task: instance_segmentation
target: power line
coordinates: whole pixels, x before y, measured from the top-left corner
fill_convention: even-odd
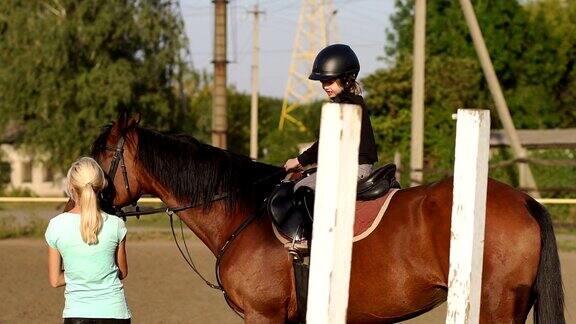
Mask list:
[[[272,13],[280,11],[283,11],[287,9],[291,9],[293,8],[295,9],[298,4],[298,2],[294,1],[294,2],[287,5],[283,7],[279,8],[272,10],[274,9],[269,9],[268,12]]]

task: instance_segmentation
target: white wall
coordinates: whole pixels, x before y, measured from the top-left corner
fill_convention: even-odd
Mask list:
[[[62,183],[63,176],[58,173],[54,173],[54,181],[45,181],[45,176],[48,171],[46,167],[40,162],[34,161],[31,156],[9,144],[0,144],[0,149],[3,153],[3,159],[11,165],[11,178],[9,189],[29,189],[35,194],[43,197],[60,196],[64,195]],[[24,164],[32,160],[33,162],[32,167],[32,177],[31,182],[23,182]]]

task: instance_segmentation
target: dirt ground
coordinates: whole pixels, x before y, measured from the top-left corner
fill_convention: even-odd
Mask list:
[[[172,241],[166,239],[131,241],[128,237],[128,248],[129,274],[125,282],[125,288],[134,323],[241,323],[240,319],[230,310],[219,292],[209,288],[189,270]],[[63,288],[52,289],[48,283],[46,269],[46,250],[44,242],[40,239],[9,239],[0,241],[0,323],[61,323],[61,313],[63,306]],[[562,252],[561,257],[566,295],[567,322],[576,324],[576,252]],[[214,258],[199,241],[188,241],[190,250],[202,272],[212,279]],[[425,323],[445,323],[445,307],[444,305],[418,318],[405,322],[410,324]]]

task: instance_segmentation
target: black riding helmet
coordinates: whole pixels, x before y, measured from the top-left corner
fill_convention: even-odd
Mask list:
[[[354,78],[357,76],[360,69],[359,61],[355,53],[348,45],[340,44],[334,44],[325,48],[318,53],[314,61],[312,72],[309,77],[310,80],[324,81],[340,77],[348,74]]]

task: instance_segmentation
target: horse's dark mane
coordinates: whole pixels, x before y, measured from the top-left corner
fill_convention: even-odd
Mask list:
[[[226,193],[227,207],[233,207],[256,203],[271,189],[272,184],[277,183],[283,176],[282,168],[252,161],[248,157],[236,154],[202,143],[193,137],[185,134],[166,134],[143,128],[137,127],[133,129],[138,136],[138,159],[146,171],[166,188],[183,204],[202,204],[206,207],[210,206],[215,196]],[[105,150],[106,140],[111,128],[107,127],[94,143],[93,150],[93,157]]]
[[[101,154],[106,150],[106,147],[107,139],[110,133],[112,128],[112,124],[109,124],[102,127],[102,131],[101,132],[94,142],[93,142],[91,150],[91,156],[95,158]]]

